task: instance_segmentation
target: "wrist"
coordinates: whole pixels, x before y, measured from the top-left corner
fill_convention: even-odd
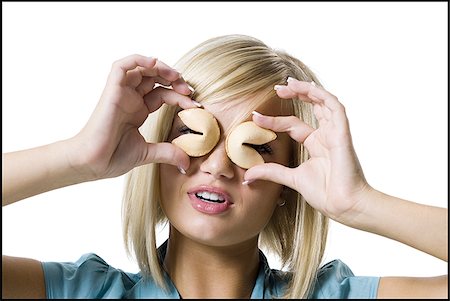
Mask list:
[[[65,161],[67,162],[66,170],[67,168],[67,174],[74,182],[78,183],[96,180],[100,177],[95,173],[91,167],[92,165],[90,161],[88,156],[86,156],[85,152],[88,147],[89,146],[81,144],[79,139],[76,135],[75,137],[65,140],[58,142],[58,146],[61,150],[65,157]]]
[[[332,219],[347,226],[358,229],[363,230],[367,230],[371,221],[371,220],[375,219],[377,203],[381,198],[381,192],[373,188],[366,183],[360,190],[351,197],[350,203],[354,204],[351,208],[344,213],[339,215],[338,217],[332,217]]]

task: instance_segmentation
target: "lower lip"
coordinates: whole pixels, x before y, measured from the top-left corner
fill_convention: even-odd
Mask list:
[[[188,195],[191,201],[191,205],[192,205],[194,209],[203,213],[210,214],[218,214],[222,213],[226,211],[230,208],[231,205],[232,204],[226,201],[222,203],[216,203],[204,201],[196,197],[197,196],[193,193],[189,193]]]

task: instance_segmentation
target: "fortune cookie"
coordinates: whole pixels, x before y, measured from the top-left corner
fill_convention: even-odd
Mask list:
[[[231,161],[242,168],[247,169],[258,164],[264,163],[264,159],[259,152],[247,144],[262,145],[276,139],[277,135],[273,131],[259,127],[252,121],[248,121],[240,124],[233,129],[226,138],[226,152]]]
[[[178,113],[178,115],[182,121],[187,127],[196,132],[201,134],[191,133],[182,135],[174,139],[172,143],[184,150],[189,156],[196,157],[203,156],[211,151],[217,143],[220,137],[220,130],[217,121],[211,113],[201,108],[195,108],[191,109],[186,109]]]

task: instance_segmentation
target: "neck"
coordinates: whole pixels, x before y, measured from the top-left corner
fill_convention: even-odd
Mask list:
[[[250,298],[258,274],[259,264],[259,259],[258,238],[256,237],[248,241],[235,245],[222,247],[210,246],[197,242],[185,237],[171,226],[168,246],[164,261],[164,265],[178,291],[183,298]]]

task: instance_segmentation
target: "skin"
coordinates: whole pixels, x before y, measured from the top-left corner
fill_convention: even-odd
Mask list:
[[[276,207],[275,200],[282,184],[301,193],[312,206],[331,218],[346,225],[393,239],[446,261],[448,252],[447,209],[419,204],[385,194],[371,187],[365,179],[353,147],[345,109],[334,95],[309,83],[292,79],[285,85],[276,87],[278,96],[282,98],[295,97],[314,104],[315,113],[320,125],[316,131],[294,117],[252,116],[253,121],[263,127],[286,134],[306,147],[312,158],[298,167],[288,169],[275,160],[243,171],[229,164],[224,153],[223,138],[210,155],[192,160],[180,149],[168,143],[148,144],[138,130],[150,112],[157,110],[163,102],[183,108],[197,107],[188,96],[191,92],[179,73],[158,60],[133,54],[114,63],[102,96],[88,123],[75,137],[33,149],[3,154],[4,171],[3,175],[2,205],[4,206],[37,194],[74,184],[122,175],[137,166],[154,162],[168,164],[167,173],[175,177],[177,165],[188,172],[185,176],[174,179],[182,189],[205,182],[226,185],[236,202],[235,210],[217,219],[201,216],[185,207],[187,215],[198,225],[208,225],[203,232],[194,226],[185,226],[182,211],[173,204],[176,200],[184,201],[185,195],[166,195],[163,206],[172,222],[167,266],[182,295],[196,297],[227,294],[220,282],[212,282],[210,291],[198,284],[206,278],[203,273],[213,279],[219,275],[228,286],[228,297],[249,297],[256,273],[255,237]],[[46,298],[41,262],[35,260],[2,255],[2,298]],[[381,277],[378,298],[448,298],[448,279],[445,275],[425,278],[409,277]],[[154,82],[171,85],[173,89],[154,88]],[[244,212],[249,213],[252,208],[256,210],[247,221],[243,223]],[[257,202],[263,190],[272,197]],[[197,266],[192,266],[194,258],[205,259]],[[183,270],[184,263],[192,269],[188,273]],[[220,119],[221,126],[226,127],[228,120]],[[262,181],[274,183],[269,186],[261,186]],[[225,226],[224,219],[236,224]],[[263,113],[269,113],[263,108],[258,108]],[[248,183],[241,187],[238,182]],[[190,280],[192,288],[186,287]],[[215,108],[206,108],[214,112]]]
[[[190,158],[180,149],[169,143],[154,144],[146,142],[138,130],[150,112],[157,110],[164,103],[180,106],[185,109],[198,107],[190,98],[191,91],[178,72],[157,59],[138,55],[131,55],[113,63],[106,85],[98,104],[84,128],[75,136],[69,139],[27,150],[3,154],[3,165],[6,172],[2,174],[3,185],[2,196],[2,207],[34,195],[55,189],[84,182],[119,176],[138,166],[154,162],[173,164],[188,170]],[[36,260],[2,255],[2,298],[46,298],[41,263]],[[155,83],[171,85],[173,89],[155,88]]]
[[[286,117],[253,116],[253,121],[262,127],[287,133],[295,140],[304,144],[311,156],[309,160],[296,168],[291,169],[277,164],[269,163],[253,167],[246,172],[244,180],[251,181],[264,179],[285,185],[300,192],[311,206],[338,222],[348,226],[396,240],[448,262],[448,209],[415,203],[382,193],[369,185],[365,178],[352,143],[349,125],[344,106],[338,101],[337,97],[313,84],[290,78],[287,85],[274,86],[280,99],[294,97],[313,104],[315,115],[319,122],[319,128],[315,130],[296,118]],[[381,277],[377,298],[390,298],[394,297],[409,298],[448,298],[448,275],[424,278],[414,277]]]
[[[170,231],[168,251],[164,263],[175,285],[183,298],[211,298],[215,297],[228,298],[236,297],[249,298],[255,282],[259,265],[258,244],[258,236],[269,220],[277,206],[277,202],[282,192],[282,185],[266,181],[259,181],[252,186],[242,185],[245,170],[232,163],[225,150],[225,138],[235,114],[246,109],[245,100],[223,114],[219,105],[205,105],[205,109],[213,114],[221,127],[221,137],[215,148],[207,155],[191,159],[191,165],[185,176],[174,167],[163,163],[160,168],[161,179],[172,179],[168,181],[161,181],[162,207],[170,222]],[[187,192],[191,189],[200,185],[214,186],[225,190],[231,197],[234,203],[229,211],[217,215],[210,215],[199,212],[191,206]],[[288,165],[291,140],[286,134],[281,133],[275,140],[269,143],[273,154],[262,154],[266,162]],[[283,112],[279,101],[270,101],[257,109],[262,112],[278,115],[286,115],[290,112]],[[169,141],[180,135],[178,129],[184,123],[176,116],[170,134]],[[213,283],[207,279],[216,279]]]

